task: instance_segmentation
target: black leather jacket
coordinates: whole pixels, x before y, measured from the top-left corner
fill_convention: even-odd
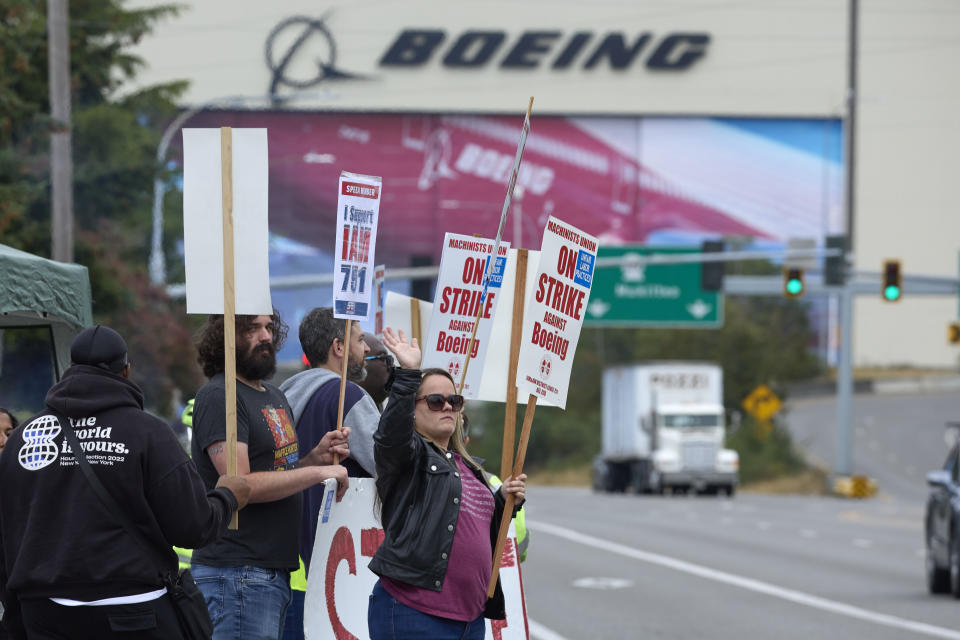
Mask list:
[[[448,557],[458,522],[461,487],[460,475],[453,458],[414,431],[415,396],[420,383],[420,370],[398,370],[395,374],[389,400],[374,438],[374,453],[377,475],[376,486],[382,502],[381,515],[385,537],[368,568],[376,574],[437,592],[441,591],[448,564]],[[505,619],[504,597],[498,577],[495,594],[485,605],[484,617],[496,619]],[[506,502],[498,490],[494,493],[496,508],[490,526],[491,546],[495,548],[498,528]],[[474,473],[482,483],[487,484],[480,470]]]

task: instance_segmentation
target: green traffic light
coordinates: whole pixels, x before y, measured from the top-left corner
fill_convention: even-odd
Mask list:
[[[887,285],[884,290],[884,296],[886,300],[890,301],[894,301],[899,299],[901,295],[901,291],[899,286],[893,285]]]
[[[797,295],[801,293],[803,289],[803,282],[799,279],[794,278],[787,281],[786,288],[787,292],[791,295]]]

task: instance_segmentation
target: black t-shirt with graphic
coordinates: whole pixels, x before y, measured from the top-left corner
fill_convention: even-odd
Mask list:
[[[298,493],[274,502],[250,503],[239,513],[239,530],[230,530],[218,541],[194,552],[193,561],[200,564],[223,567],[248,565],[264,568],[295,570],[298,566],[299,527],[302,495]],[[251,472],[296,469],[299,456],[297,438],[292,419],[293,412],[282,392],[274,386],[264,383],[265,391],[259,391],[237,381],[237,441],[247,444]],[[192,458],[207,487],[215,486],[219,475],[205,449],[214,442],[226,440],[224,374],[217,374],[196,395],[193,424]]]

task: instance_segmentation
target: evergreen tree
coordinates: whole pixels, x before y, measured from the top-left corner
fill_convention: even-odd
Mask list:
[[[5,244],[40,255],[50,256],[50,199],[49,156],[50,131],[71,126],[74,174],[75,260],[90,269],[95,320],[111,325],[127,337],[136,381],[144,387],[150,405],[168,411],[174,386],[192,390],[199,382],[183,308],[150,285],[146,273],[149,249],[154,177],[165,170],[155,159],[161,128],[176,112],[174,100],[187,85],[179,83],[136,89],[131,83],[144,63],[129,50],[161,20],[177,15],[175,4],[128,10],[121,0],[70,0],[69,5],[69,33],[72,123],[53,122],[49,115],[46,3],[35,0],[0,0],[0,236]]]

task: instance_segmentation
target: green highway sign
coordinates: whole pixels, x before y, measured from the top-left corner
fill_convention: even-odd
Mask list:
[[[596,268],[584,322],[584,326],[640,327],[717,328],[723,325],[723,293],[701,290],[701,266],[699,262],[673,264],[640,264]],[[597,259],[638,257],[656,254],[700,253],[699,247],[668,247],[623,246],[619,247],[600,247]]]

